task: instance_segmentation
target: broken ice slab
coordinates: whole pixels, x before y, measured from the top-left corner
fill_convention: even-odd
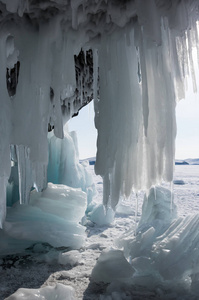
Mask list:
[[[0,233],[1,242],[0,247],[0,254],[2,255],[13,254],[17,252],[24,251],[27,247],[32,245],[36,242],[40,242],[47,243],[54,247],[68,247],[72,249],[79,249],[84,243],[86,235],[85,232],[85,227],[79,224],[85,212],[87,203],[86,194],[79,189],[70,188],[70,187],[62,185],[55,185],[49,182],[47,189],[43,192],[38,193],[35,191],[31,191],[30,201],[29,205],[16,203],[10,208],[8,210],[4,228]]]

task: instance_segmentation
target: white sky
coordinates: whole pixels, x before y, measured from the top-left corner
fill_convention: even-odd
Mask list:
[[[77,135],[79,150],[79,159],[83,159],[96,156],[96,151],[97,131],[94,125],[94,115],[93,100],[90,104],[81,109],[78,116],[71,119],[68,123],[69,132],[70,131],[76,131]]]
[[[178,102],[176,109],[177,132],[176,143],[176,159],[193,158],[199,158],[199,95],[188,92],[186,98]]]
[[[191,158],[199,158],[199,72],[197,60],[197,52],[196,48],[193,48],[192,51],[193,58],[195,71],[196,82],[198,90],[196,94],[193,91],[193,87],[191,78],[188,78],[187,85],[187,89],[186,94],[184,99],[178,102],[176,109],[177,132],[176,143],[176,159]]]

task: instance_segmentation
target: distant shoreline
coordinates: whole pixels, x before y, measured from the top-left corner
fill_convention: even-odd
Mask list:
[[[175,161],[175,165],[199,165],[199,158],[190,158],[186,159],[176,159]],[[78,160],[80,161],[80,163],[84,161],[88,161],[90,165],[94,165],[96,160],[96,157],[91,157],[89,158],[82,159]]]

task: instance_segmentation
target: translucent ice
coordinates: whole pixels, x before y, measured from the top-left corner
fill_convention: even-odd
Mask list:
[[[131,279],[131,284],[143,286],[149,290],[153,290],[159,286],[166,290],[168,286],[174,292],[180,295],[183,289],[188,293],[197,293],[196,284],[197,280],[199,255],[197,249],[199,241],[199,235],[197,229],[199,222],[199,216],[198,214],[181,218],[177,218],[175,204],[170,211],[170,202],[171,196],[170,191],[160,187],[156,187],[156,198],[153,187],[148,195],[145,199],[143,205],[143,213],[138,226],[137,235],[133,237],[133,230],[127,232],[123,237],[123,242],[119,238],[117,243],[120,247],[124,247],[124,253],[130,260],[130,262],[135,271],[134,275]]]
[[[54,247],[67,247],[77,249],[83,245],[85,238],[85,228],[79,224],[85,212],[87,203],[85,193],[78,189],[74,189],[63,185],[54,185],[50,182],[47,189],[43,192],[38,193],[34,190],[31,194],[29,205],[20,205],[17,203],[12,207],[8,209],[8,211],[4,229],[0,231],[1,240],[0,251],[1,254],[8,254],[17,253],[25,250],[27,247],[32,245],[36,242],[48,243]]]
[[[124,256],[122,251],[120,250],[111,250],[109,251],[103,251],[100,256],[92,272],[91,277],[95,282],[102,282],[109,283],[114,280],[117,280],[127,278],[132,276],[133,274],[133,269],[129,263],[127,261]]]
[[[27,300],[29,299],[34,300],[38,299],[39,300],[55,300],[53,299],[62,300],[74,300],[76,299],[74,290],[72,287],[64,285],[60,283],[58,283],[54,286],[49,286],[43,287],[39,289],[28,289],[22,288],[18,290],[12,295],[5,299],[6,300]]]
[[[86,192],[88,188],[92,186],[93,183],[91,175],[89,174],[84,166],[79,163],[79,159],[76,134],[75,132],[69,132],[65,126],[64,137],[65,138],[61,139],[57,138],[53,133],[50,133],[48,138],[49,144],[49,152],[48,175],[48,181],[57,184],[64,184],[76,188],[82,188],[82,190]]]
[[[100,226],[112,224],[114,220],[114,216],[115,214],[111,207],[109,207],[105,208],[103,204],[99,204],[94,207],[91,212],[88,213],[88,216],[91,221]]]

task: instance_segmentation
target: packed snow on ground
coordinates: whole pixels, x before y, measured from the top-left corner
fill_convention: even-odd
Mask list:
[[[174,180],[182,180],[184,184],[173,184],[173,187],[165,183],[163,188],[157,188],[151,191],[148,198],[146,196],[143,210],[145,215],[140,219],[144,193],[132,194],[129,199],[120,199],[120,203],[116,211],[114,221],[111,217],[108,224],[104,218],[105,224],[96,224],[88,217],[101,206],[103,190],[101,177],[94,174],[94,166],[84,162],[85,168],[92,173],[97,190],[97,194],[88,206],[87,218],[84,222],[87,235],[84,246],[77,250],[73,250],[62,247],[55,248],[46,243],[36,243],[22,255],[14,255],[0,256],[0,299],[4,300],[7,296],[9,300],[30,299],[44,299],[48,300],[52,297],[59,299],[89,299],[111,300],[116,299],[197,299],[198,290],[197,286],[198,278],[197,231],[199,207],[199,167],[188,165],[175,166],[175,173]],[[176,205],[180,219],[176,219]],[[172,188],[175,194],[170,200]],[[171,270],[167,268],[167,263],[172,266]],[[181,234],[182,240],[180,244],[178,238]],[[174,272],[174,276],[173,286],[171,280]],[[68,296],[60,298],[62,293]],[[147,200],[151,198],[154,204]],[[183,246],[185,256],[181,251]],[[190,245],[195,243],[194,248]],[[195,270],[192,264],[195,263]],[[124,247],[119,248],[120,244]]]

